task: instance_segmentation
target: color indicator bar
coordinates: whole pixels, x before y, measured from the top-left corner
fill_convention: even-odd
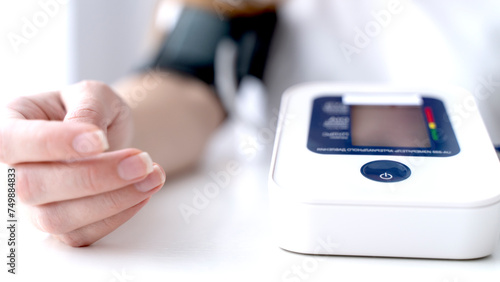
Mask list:
[[[429,107],[425,107],[425,109],[424,109],[427,120],[428,123],[435,122],[433,113],[431,108]]]
[[[431,107],[425,107],[424,110],[428,125],[428,126],[430,130],[432,140],[437,141],[439,140],[439,136],[437,131],[437,127],[435,121],[433,112]]]

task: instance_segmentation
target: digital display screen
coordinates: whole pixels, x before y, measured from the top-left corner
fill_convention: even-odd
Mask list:
[[[389,105],[385,104],[379,104],[353,103],[345,104],[341,95],[324,96],[316,98],[313,103],[307,143],[307,147],[310,151],[320,154],[367,155],[382,155],[436,157],[448,157],[460,153],[460,148],[449,119],[443,102],[439,99],[423,96],[419,104],[404,105],[398,104]]]
[[[353,146],[374,147],[400,147],[427,148],[431,147],[431,142],[429,138],[426,122],[421,107],[417,106],[384,106],[362,105],[351,106],[351,137]]]

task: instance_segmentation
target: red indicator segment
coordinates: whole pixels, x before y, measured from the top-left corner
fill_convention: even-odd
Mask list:
[[[437,131],[437,127],[435,122],[434,115],[431,107],[425,107],[424,110],[428,125],[428,126],[430,130],[431,136],[434,141],[438,141],[439,140],[439,136]]]
[[[425,107],[425,109],[424,109],[428,124],[429,123],[433,123],[435,122],[433,113],[431,108],[429,107]]]

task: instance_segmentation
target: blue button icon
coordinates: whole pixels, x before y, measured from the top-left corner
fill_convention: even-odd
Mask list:
[[[369,179],[380,182],[397,182],[402,181],[406,179],[411,176],[411,171],[409,167],[401,163],[395,161],[383,160],[379,160],[370,162],[362,166],[361,171],[362,174]]]

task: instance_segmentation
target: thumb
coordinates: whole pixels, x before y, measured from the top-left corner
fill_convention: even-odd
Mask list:
[[[65,122],[76,122],[93,124],[97,126],[106,133],[109,125],[111,124],[114,117],[112,112],[108,106],[112,103],[113,91],[108,86],[100,82],[94,81],[85,81],[67,87],[61,91],[61,96],[66,109],[66,115],[64,119]]]
[[[102,82],[94,81],[84,81],[67,87],[61,91],[61,97],[66,109],[66,115],[63,122],[71,122],[86,123],[95,125],[101,129],[107,137],[111,147],[122,147],[117,144],[124,142],[129,139],[131,122],[129,122],[130,114],[129,109],[119,96],[108,86]]]

